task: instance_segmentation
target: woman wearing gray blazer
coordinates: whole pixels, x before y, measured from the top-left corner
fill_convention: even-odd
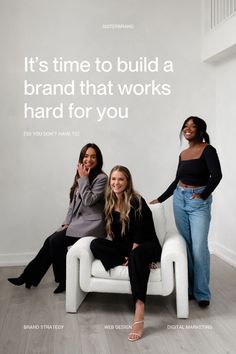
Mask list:
[[[87,236],[104,237],[104,218],[103,214],[104,204],[104,193],[107,180],[107,175],[102,171],[103,161],[102,155],[100,150],[96,144],[88,143],[81,150],[76,174],[70,192],[70,202],[68,211],[65,220],[60,228],[45,240],[44,244],[37,255],[26,267],[21,275],[17,278],[7,278],[11,283],[18,286],[24,284],[29,289],[32,285],[37,286],[51,265],[53,266],[53,270],[56,282],[60,283],[53,293],[60,293],[65,291],[66,269],[66,261],[67,247],[74,244],[79,238]]]

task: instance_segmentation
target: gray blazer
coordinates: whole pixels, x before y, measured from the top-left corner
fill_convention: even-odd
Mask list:
[[[78,237],[90,236],[101,237],[105,237],[104,210],[104,196],[105,188],[107,181],[107,174],[101,173],[96,177],[90,185],[89,178],[87,177],[80,177],[79,179],[78,188],[76,192],[77,197],[73,199],[69,206],[67,214],[63,224],[69,224],[66,233],[67,236]]]

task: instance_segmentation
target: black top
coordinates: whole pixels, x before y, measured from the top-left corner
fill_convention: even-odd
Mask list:
[[[112,230],[114,237],[114,241],[120,241],[124,240],[124,242],[130,242],[130,244],[136,243],[141,244],[150,241],[154,242],[159,243],[158,239],[156,235],[154,224],[151,211],[146,202],[142,197],[141,200],[141,216],[138,210],[139,205],[137,200],[131,201],[131,209],[129,215],[130,220],[129,224],[126,228],[125,234],[121,236],[122,225],[120,221],[120,213],[114,210],[112,214],[113,218],[112,226]]]
[[[203,151],[199,159],[181,160],[181,156],[179,156],[179,161],[175,180],[172,183],[162,195],[158,198],[159,202],[163,202],[171,196],[176,188],[179,181],[183,183],[188,185],[201,186],[207,186],[200,195],[201,198],[205,200],[214,190],[219,183],[222,177],[221,167],[217,153],[215,148],[211,145],[207,145]]]

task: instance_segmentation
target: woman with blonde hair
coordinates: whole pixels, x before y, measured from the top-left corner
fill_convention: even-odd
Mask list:
[[[144,309],[146,297],[147,285],[151,264],[160,260],[161,252],[161,247],[156,235],[151,211],[145,201],[133,188],[132,178],[129,170],[123,166],[116,166],[111,170],[105,194],[105,218],[106,232],[110,239],[94,239],[91,243],[91,249],[95,257],[100,260],[107,271],[115,266],[122,265],[128,266],[132,294],[135,306],[135,314],[131,332],[127,338],[131,341],[135,341],[141,338],[144,326]]]

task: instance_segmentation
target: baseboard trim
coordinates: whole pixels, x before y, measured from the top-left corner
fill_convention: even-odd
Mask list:
[[[36,255],[36,253],[11,253],[7,254],[0,254],[0,267],[17,266],[23,266],[28,264]]]
[[[217,242],[211,242],[209,246],[210,250],[210,253],[215,255],[234,267],[236,267],[236,253]]]

